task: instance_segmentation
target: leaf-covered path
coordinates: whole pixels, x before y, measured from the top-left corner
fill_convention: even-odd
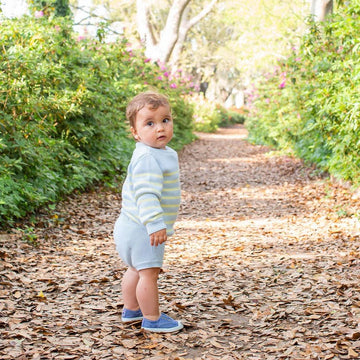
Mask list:
[[[0,359],[229,359],[293,359],[360,359],[360,262],[359,195],[340,185],[314,175],[314,171],[293,158],[272,155],[268,148],[247,144],[245,130],[239,126],[231,129],[221,129],[215,134],[200,134],[200,138],[180,153],[183,199],[176,235],[168,242],[165,268],[160,280],[162,310],[184,321],[185,330],[177,334],[162,335],[142,333],[138,325],[123,325],[120,321],[121,300],[120,285],[123,266],[117,257],[112,240],[112,227],[119,210],[121,200],[119,195],[103,190],[76,196],[59,205],[51,215],[41,215],[35,230],[39,247],[33,247],[22,240],[24,233],[0,234]]]

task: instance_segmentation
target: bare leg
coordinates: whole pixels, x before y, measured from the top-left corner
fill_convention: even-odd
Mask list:
[[[136,289],[138,285],[139,279],[139,273],[136,269],[129,267],[125,273],[122,280],[122,290],[124,305],[125,308],[131,310],[138,310],[139,308],[139,304],[137,300],[136,293]]]
[[[159,305],[158,285],[157,282],[160,270],[160,268],[149,268],[138,271],[139,279],[136,290],[136,296],[142,312],[144,317],[149,320],[157,321],[160,316]]]

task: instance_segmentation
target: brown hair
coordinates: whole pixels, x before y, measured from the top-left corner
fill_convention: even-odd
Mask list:
[[[166,106],[170,107],[169,101],[165,95],[152,91],[147,91],[137,95],[131,100],[127,106],[126,111],[126,117],[129,122],[131,127],[135,127],[135,121],[137,113],[143,108],[147,105],[150,105],[154,110],[161,106]]]

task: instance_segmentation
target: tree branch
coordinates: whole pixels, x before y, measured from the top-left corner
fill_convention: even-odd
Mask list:
[[[156,45],[155,40],[155,39],[149,18],[149,12],[147,3],[143,0],[137,0],[136,4],[137,8],[137,18],[138,30],[140,38],[140,39],[144,44],[147,49],[154,47]]]
[[[187,18],[187,11],[184,11],[180,26],[178,38],[173,51],[172,56],[172,66],[176,66],[179,60],[187,34],[191,27],[192,27],[205,17],[211,11],[218,0],[212,0],[200,13],[188,21]]]
[[[212,0],[201,12],[190,20],[187,24],[187,31],[201,20],[211,11],[218,0]]]

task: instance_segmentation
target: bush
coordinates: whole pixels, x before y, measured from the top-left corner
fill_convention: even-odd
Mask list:
[[[244,123],[245,118],[242,112],[237,112],[233,110],[229,110],[218,104],[210,101],[205,98],[200,94],[198,95],[192,95],[189,101],[192,105],[194,109],[194,127],[196,131],[203,132],[215,132],[219,126],[227,126],[238,123],[240,124]]]
[[[243,109],[227,109],[221,106],[218,106],[218,110],[220,114],[221,120],[219,124],[219,126],[224,127],[230,126],[236,124],[244,124],[246,111]]]
[[[287,60],[279,63],[273,74],[268,74],[258,86],[254,108],[246,123],[249,130],[251,140],[284,149],[291,149],[295,154],[340,178],[360,184],[360,111],[359,104],[360,72],[359,53],[360,49],[359,30],[360,4],[358,0],[350,3],[328,21],[322,24],[309,21],[309,30],[302,40],[300,50],[294,50]]]
[[[110,44],[105,44],[95,40],[78,40],[72,30],[72,24],[61,18],[50,20],[44,17],[39,19],[25,17],[18,20],[2,20],[0,31],[0,51],[2,59],[0,69],[0,227],[10,224],[17,218],[22,217],[47,203],[57,201],[60,197],[77,189],[83,189],[97,181],[112,180],[126,169],[135,142],[130,138],[125,118],[125,108],[129,99],[139,92],[151,87],[170,96],[176,118],[174,146],[177,150],[192,139],[192,107],[187,105],[182,96],[187,89],[174,81],[158,80],[163,71],[155,64],[148,62],[141,54],[129,49],[126,39]]]

